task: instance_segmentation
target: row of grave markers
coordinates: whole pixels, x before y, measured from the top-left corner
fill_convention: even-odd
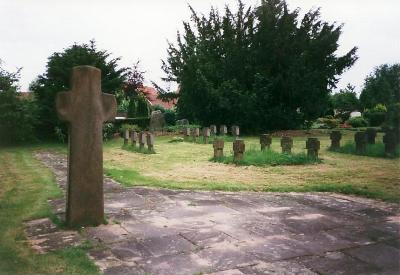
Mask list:
[[[306,142],[307,156],[314,158],[318,158],[318,154],[320,147],[320,141],[314,137],[309,137]],[[240,139],[236,139],[233,143],[234,161],[242,161],[245,150],[245,145],[244,140]],[[293,146],[293,139],[287,136],[283,136],[280,141],[282,150],[282,153],[290,154]],[[219,158],[223,156],[224,143],[224,139],[215,139],[213,143],[214,153],[214,158]],[[270,149],[272,141],[272,136],[268,134],[261,134],[260,139],[261,150]]]
[[[141,131],[142,132],[133,131],[135,130],[129,131],[127,128],[124,133],[124,145],[128,145],[129,144],[129,140],[131,140],[131,146],[136,147],[138,142],[139,144],[139,149],[143,149],[145,145],[146,144],[147,144],[149,152],[154,150],[154,134],[153,134],[149,132],[145,132]]]
[[[216,125],[212,125],[209,127],[204,127],[201,132],[204,140],[204,143],[207,144],[210,136],[216,136],[217,134],[217,127]],[[196,143],[196,139],[200,136],[200,128],[194,128],[192,129],[188,127],[185,127],[183,131],[184,136],[187,141],[191,135],[192,137],[192,141]],[[238,138],[240,133],[240,127],[235,125],[231,127],[231,134],[236,138]],[[221,125],[220,128],[219,135],[222,136],[226,135],[228,133],[226,125]]]

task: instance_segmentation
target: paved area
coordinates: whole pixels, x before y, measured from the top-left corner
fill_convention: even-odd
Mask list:
[[[217,275],[268,274],[399,274],[400,248],[400,215],[397,206],[371,200],[337,194],[301,193],[201,192],[143,188],[124,188],[109,179],[105,179],[105,208],[109,223],[95,228],[85,228],[80,232],[59,230],[47,219],[28,221],[26,231],[34,248],[40,253],[80,244],[88,239],[95,245],[88,253],[104,274],[212,274]],[[43,152],[36,156],[55,172],[58,184],[64,188],[66,180],[66,158],[61,155]],[[64,210],[64,199],[51,201],[54,211],[62,217]]]

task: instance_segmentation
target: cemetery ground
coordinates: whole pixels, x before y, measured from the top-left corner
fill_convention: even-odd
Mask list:
[[[104,144],[104,171],[106,175],[122,185],[122,189],[137,186],[174,189],[219,191],[273,191],[278,193],[255,193],[259,200],[261,194],[267,194],[265,200],[277,200],[306,209],[301,198],[291,193],[286,196],[282,192],[333,192],[372,198],[390,203],[398,203],[400,198],[400,182],[399,159],[390,159],[360,156],[332,152],[327,150],[330,143],[329,136],[325,134],[317,137],[321,140],[320,163],[288,166],[249,166],[217,163],[210,161],[213,152],[211,144],[194,144],[190,142],[171,142],[172,136],[156,137],[155,146],[155,154],[143,154],[122,149],[122,138],[110,141]],[[38,254],[29,248],[29,243],[24,229],[26,221],[43,218],[49,218],[64,230],[59,218],[47,201],[52,199],[62,205],[64,201],[63,193],[58,186],[53,172],[38,159],[37,153],[53,152],[57,155],[64,155],[67,151],[66,145],[52,144],[38,145],[4,148],[0,150],[0,274],[92,274],[98,271],[96,266],[86,255],[94,245],[91,241],[77,241],[77,245],[43,254]],[[150,198],[168,194],[171,198],[183,196],[189,207],[199,205],[207,209],[207,200],[213,208],[220,209],[220,205],[215,206],[200,192],[190,193],[184,192],[148,190],[139,188],[134,195],[148,192]],[[314,206],[334,201],[340,205],[339,197],[331,197],[329,193],[313,197],[313,193],[306,193],[307,199],[314,200]],[[294,138],[293,152],[304,152],[306,136],[299,136]],[[243,194],[244,201],[250,201],[249,193],[228,193],[220,194],[232,202]],[[255,137],[245,137],[246,151],[252,147],[259,149],[259,140]],[[63,238],[73,243],[79,234],[69,230]],[[359,267],[353,258],[346,258],[348,265],[358,269],[363,273],[365,266]],[[354,132],[348,131],[343,136],[342,145],[353,139]],[[121,221],[116,217],[108,217],[109,226],[118,226]],[[273,138],[272,147],[273,151],[280,151],[279,138]],[[224,152],[229,155],[232,150],[232,143],[226,142]],[[346,257],[343,253],[336,251],[330,257]],[[344,216],[352,212],[352,206],[348,209],[342,209]],[[367,217],[378,221],[377,211]],[[372,238],[387,241],[387,236],[375,236]],[[212,200],[218,201],[217,193],[211,193]],[[373,250],[381,248],[387,251],[386,242]],[[205,251],[198,251],[205,259],[214,255],[203,255]],[[244,273],[247,267],[243,267],[237,274],[253,274]],[[277,270],[278,266],[260,266]],[[353,197],[356,204],[362,198]],[[317,265],[312,258],[308,264]],[[330,226],[329,221],[324,221],[324,226]],[[350,243],[342,241],[343,248]],[[123,270],[129,270],[129,266],[122,266]],[[243,207],[234,204],[233,209]],[[291,268],[301,266],[292,263]],[[377,140],[381,142],[382,136],[378,135]],[[358,253],[353,247],[352,255]],[[106,192],[106,197],[114,195]],[[323,245],[329,245],[321,239]],[[227,269],[232,267],[220,266]],[[254,216],[249,214],[250,220]],[[252,228],[256,231],[261,228]],[[314,266],[317,271],[319,266]]]

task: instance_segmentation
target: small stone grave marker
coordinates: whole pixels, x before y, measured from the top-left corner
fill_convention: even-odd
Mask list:
[[[210,128],[206,127],[204,127],[202,133],[203,133],[204,143],[207,144],[208,144],[208,140],[210,136]]]
[[[143,150],[146,142],[146,133],[142,131],[142,132],[139,133],[139,146],[140,150]]]
[[[233,143],[234,158],[234,162],[238,162],[242,160],[245,150],[245,145],[244,140],[240,139],[236,139]]]
[[[224,141],[223,139],[215,138],[213,142],[214,154],[214,158],[216,158],[223,157]]]
[[[146,138],[148,149],[150,151],[154,151],[154,135],[151,133],[147,133]]]
[[[372,128],[367,128],[366,130],[367,140],[368,144],[375,144],[375,140],[377,133],[376,129]]]
[[[260,135],[260,140],[261,150],[264,151],[267,146],[267,149],[270,149],[270,146],[272,142],[272,138],[271,135],[267,134],[264,134]]]
[[[135,147],[136,147],[136,145],[138,141],[138,133],[136,131],[132,130],[131,133],[131,145]]]
[[[233,137],[234,136],[236,138],[238,138],[240,133],[239,126],[234,125],[234,126],[231,127],[231,132]]]
[[[316,159],[318,158],[318,154],[320,147],[320,141],[317,139],[319,138],[311,137],[307,139],[306,144],[307,153],[308,157],[314,158]]]
[[[340,148],[340,141],[342,137],[342,135],[340,131],[332,131],[330,134],[331,143],[331,147],[329,147],[333,150],[336,150]]]
[[[385,146],[385,156],[388,157],[394,157],[395,155],[397,143],[397,139],[396,135],[394,131],[387,131],[383,137],[383,142]]]
[[[227,133],[227,126],[225,125],[221,125],[220,128],[220,135],[226,135]]]
[[[129,135],[129,129],[125,129],[124,132],[124,145],[128,145],[130,136]]]
[[[195,142],[196,142],[198,137],[199,137],[200,133],[200,129],[199,128],[196,128],[192,129],[192,141]]]
[[[210,125],[210,133],[213,137],[214,136],[217,134],[217,126],[215,125]]]
[[[367,140],[367,136],[365,131],[358,131],[360,132],[356,132],[354,137],[356,146],[356,153],[359,154],[365,154],[366,150]]]
[[[281,139],[282,154],[283,153],[291,154],[290,153],[293,146],[293,140],[292,138],[287,136],[283,136]]]

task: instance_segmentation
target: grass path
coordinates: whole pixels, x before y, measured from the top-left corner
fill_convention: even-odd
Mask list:
[[[0,149],[0,274],[97,274],[97,268],[90,261],[87,257],[83,248],[72,248],[59,251],[55,253],[49,253],[45,255],[37,255],[30,248],[26,241],[23,230],[23,221],[34,218],[47,217],[51,215],[50,208],[46,199],[61,196],[61,192],[54,182],[53,174],[36,160],[32,157],[32,150],[29,148],[20,147],[15,148]]]

